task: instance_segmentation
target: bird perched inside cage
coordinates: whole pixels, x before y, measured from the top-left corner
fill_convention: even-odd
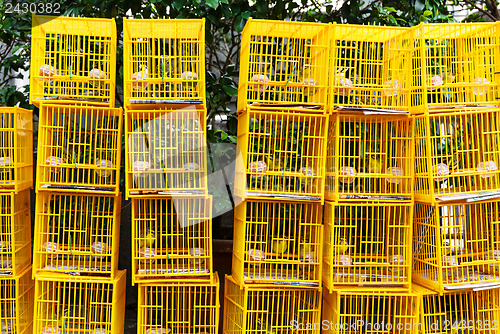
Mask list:
[[[273,330],[271,325],[265,320],[259,318],[257,319],[256,320],[256,330],[261,332],[265,331],[266,334],[275,334],[277,333]]]
[[[272,247],[273,253],[280,255],[282,255],[286,253],[288,248],[288,244],[287,240],[279,239],[275,239],[272,243]]]
[[[349,249],[350,245],[349,244],[345,238],[338,238],[334,243],[334,245],[333,250],[335,255],[342,255],[346,253]]]
[[[380,174],[382,172],[383,168],[383,163],[381,159],[376,157],[372,155],[370,155],[367,159],[366,168],[367,166],[367,172],[372,173]]]
[[[285,164],[283,163],[283,159],[282,159],[274,153],[272,153],[267,155],[267,166],[269,170],[276,171],[280,171],[284,169],[285,168]]]
[[[153,247],[156,241],[156,239],[155,232],[151,230],[148,229],[148,230],[142,232],[140,236],[139,245],[140,248],[145,247]]]

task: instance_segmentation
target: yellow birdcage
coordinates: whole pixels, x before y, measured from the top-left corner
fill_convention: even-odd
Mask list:
[[[37,195],[35,222],[33,273],[48,272],[68,273],[76,275],[109,275],[113,276],[117,273],[120,223],[121,196],[72,193],[42,192]]]
[[[422,24],[414,28],[413,75],[412,100],[412,113],[430,113],[439,109],[454,108],[458,106],[498,106],[500,63],[500,36],[499,23],[483,23]]]
[[[183,104],[201,104],[206,108],[205,75],[205,19],[128,19],[123,19],[124,32],[123,36],[124,52],[124,101],[127,108],[133,108],[135,104],[155,104],[160,103]]]
[[[104,19],[48,16],[33,15],[32,22],[30,88],[30,103],[38,106],[45,101],[65,103],[84,101],[88,103],[113,107],[115,102],[116,56],[117,31],[114,19]]]
[[[119,174],[121,158],[122,126],[122,109],[100,107],[42,104],[39,116],[40,121],[39,128],[36,190],[50,190],[78,192],[93,192],[100,191],[113,193],[118,196],[119,190]]]
[[[31,264],[31,229],[30,190],[23,190],[19,194],[9,193],[0,193],[0,276],[5,275],[17,275]]]
[[[330,73],[330,86],[331,90],[329,104],[338,109],[385,109],[402,112],[408,112],[410,108],[410,96],[412,84],[412,63],[413,31],[409,28],[382,26],[335,24],[332,27],[332,49]]]
[[[499,109],[464,109],[459,111],[417,116],[415,118],[415,200],[430,203],[440,200],[460,199],[488,195],[493,190],[496,194],[500,189],[500,172],[497,167],[500,163],[500,131],[499,122],[500,118]]]
[[[334,201],[373,199],[389,201],[410,201],[413,196],[413,171],[414,167],[413,156],[413,120],[407,116],[388,116],[338,113],[330,116],[328,130],[325,198]]]
[[[192,282],[172,281],[164,281],[156,283],[140,283],[138,291],[138,308],[137,333],[146,334],[190,333],[195,334],[217,334],[219,330],[219,314],[220,310],[219,293],[219,277],[215,274],[211,278],[205,281]]]
[[[321,329],[319,325],[306,331],[300,326],[321,324],[321,291],[320,287],[306,289],[297,287],[269,286],[263,286],[259,284],[252,284],[239,286],[231,276],[226,276],[224,300],[224,319],[223,334],[238,333],[304,333],[319,334]]]
[[[325,112],[327,104],[329,59],[329,25],[320,23],[261,20],[249,18],[241,35],[241,61],[239,78],[238,111],[245,111],[247,107],[268,109],[274,107],[280,110],[285,107],[296,108],[311,112]]]
[[[34,333],[50,334],[81,333],[97,334],[116,333],[123,333],[124,325],[126,278],[126,270],[118,272],[114,279],[94,277],[78,277],[59,274],[49,274],[37,275],[35,282]]]
[[[197,280],[212,273],[212,222],[211,218],[212,202],[212,197],[192,197],[169,198],[171,197],[137,198],[132,199],[132,231],[133,283],[139,283],[143,281],[162,281],[166,278],[177,277],[183,277],[183,280],[192,279]]]
[[[401,204],[372,202],[354,203],[342,203],[326,202],[325,207],[325,226],[323,260],[323,282],[330,291],[338,287],[353,286],[382,286],[387,290],[407,290],[411,287],[412,241],[412,223],[413,203],[407,203]]]
[[[336,290],[330,294],[325,288],[323,295],[323,329],[322,333],[333,333],[337,334],[358,333],[404,333],[409,334],[420,333],[419,301],[418,294],[414,292],[391,292],[381,291],[375,292],[371,289],[358,288],[350,290]]]
[[[27,334],[33,333],[33,313],[34,291],[34,283],[31,277],[31,269],[26,267],[24,271],[15,276],[6,276],[0,275],[0,333]]]
[[[198,109],[193,106],[183,108],[159,107],[151,107],[139,110],[126,110],[125,133],[125,165],[127,197],[147,195],[166,194],[178,196],[185,195],[198,195],[207,193],[207,147],[205,131],[206,127],[206,109]]]
[[[420,303],[420,321],[421,327],[418,333],[423,334],[450,333],[493,333],[497,331],[498,324],[500,317],[500,289],[491,289],[475,291],[471,289],[467,290],[451,291],[445,293],[441,295],[422,286],[414,285],[413,288],[415,292],[419,293]]]
[[[260,201],[254,201],[248,200],[235,207],[234,241],[232,269],[233,279],[240,285],[251,283],[314,286],[321,286],[321,266],[323,233],[322,218],[323,208],[320,204],[300,202]]]
[[[0,107],[0,190],[5,190],[18,192],[22,190],[33,186],[33,138],[32,111],[16,107]]]
[[[324,186],[328,116],[301,113],[251,110],[239,115],[237,144],[241,152],[241,158],[236,159],[235,192],[237,197],[249,199],[276,198],[290,200],[313,201],[324,201]]]
[[[416,203],[414,211],[413,236],[413,268],[412,275],[414,281],[441,293],[447,290],[466,288],[485,288],[493,286],[500,286],[500,202],[492,200],[478,202],[451,202],[435,204]]]

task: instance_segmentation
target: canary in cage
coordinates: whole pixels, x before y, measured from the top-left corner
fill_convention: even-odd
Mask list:
[[[334,243],[334,245],[333,250],[335,255],[342,255],[348,252],[350,246],[346,239],[344,238],[338,238]]]
[[[280,255],[282,255],[286,253],[288,249],[288,244],[287,240],[281,239],[274,239],[272,243],[272,249],[273,253]]]
[[[154,231],[149,229],[145,231],[144,231],[140,234],[139,245],[139,247],[149,247],[147,248],[153,247],[156,241],[156,236]]]
[[[370,155],[367,159],[366,167],[367,171],[367,172],[372,173],[380,174],[383,170],[383,163],[381,159],[372,155]]]

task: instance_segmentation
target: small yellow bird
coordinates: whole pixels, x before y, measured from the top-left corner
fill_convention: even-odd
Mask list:
[[[382,161],[372,156],[371,155],[368,159],[367,166],[367,172],[372,173],[381,173],[382,169],[383,171],[383,166]]]
[[[70,307],[66,306],[59,312],[58,321],[57,325],[64,330],[64,328],[68,328],[68,326],[70,315],[69,308]]]
[[[152,247],[155,243],[156,241],[155,232],[151,230],[147,230],[146,232],[141,233],[139,242],[139,246],[140,248],[145,247]]]
[[[453,83],[454,82],[456,77],[450,72],[445,72],[441,74],[441,78],[444,84],[451,83]]]
[[[333,248],[335,256],[336,255],[341,255],[346,253],[349,249],[349,243],[343,238],[339,238],[334,244],[334,248]]]
[[[270,154],[268,155],[267,156],[267,165],[269,170],[278,171],[280,171],[284,169],[284,165],[281,159],[275,155],[274,154]]]
[[[445,241],[443,241],[442,247],[442,254],[443,256],[447,256],[453,253],[452,247],[450,246],[449,242]]]
[[[287,251],[288,247],[288,244],[286,240],[279,240],[279,239],[273,241],[272,246],[273,252],[279,254],[283,254]]]
[[[270,327],[272,326],[266,324],[266,321],[260,320],[262,319],[257,319],[256,322],[256,326],[258,331],[266,330],[266,333],[269,334],[276,334],[274,330]]]

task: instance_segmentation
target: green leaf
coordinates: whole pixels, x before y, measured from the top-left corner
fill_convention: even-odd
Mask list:
[[[228,134],[224,131],[222,131],[220,132],[221,136],[221,140],[226,140],[228,138]]]
[[[219,1],[217,0],[207,0],[205,1],[208,6],[214,9],[218,9],[217,8],[219,5]]]
[[[222,87],[224,88],[223,89],[228,95],[232,96],[236,96],[238,93],[238,88],[236,86],[232,85],[226,85]]]
[[[246,19],[250,18],[251,17],[251,13],[247,11],[242,13],[241,12],[241,16]]]
[[[237,142],[237,137],[235,136],[230,136],[228,137],[230,141],[236,144]]]
[[[234,29],[239,33],[241,33],[243,31],[245,24],[245,19],[240,15],[236,17],[234,25]]]

